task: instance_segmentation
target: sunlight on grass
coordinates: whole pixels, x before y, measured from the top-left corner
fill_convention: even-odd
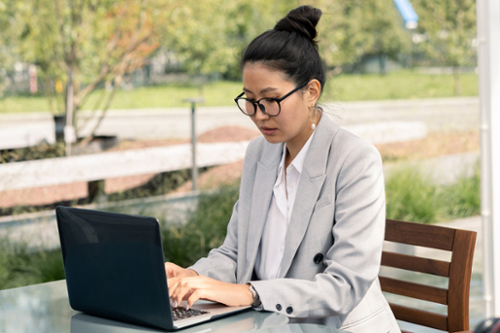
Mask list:
[[[407,70],[389,73],[385,76],[381,76],[376,74],[340,75],[326,83],[323,99],[326,101],[350,101],[373,100],[408,99],[427,98],[450,97],[454,97],[454,84],[452,75],[429,75]],[[478,96],[478,79],[476,73],[464,73],[462,76],[462,96]]]
[[[480,213],[480,169],[478,164],[475,168],[473,177],[461,177],[456,183],[449,185],[438,185],[434,184],[417,169],[412,167],[405,167],[391,173],[386,181],[386,206],[387,218],[403,220],[414,222],[433,223],[472,216]]]
[[[322,102],[337,101],[353,101],[376,100],[453,97],[453,75],[430,75],[408,70],[402,70],[382,76],[375,74],[342,74],[332,79],[326,84],[322,98]],[[219,81],[204,85],[202,89],[194,85],[184,84],[172,84],[137,88],[130,90],[118,90],[111,105],[111,109],[162,108],[168,108],[177,107],[188,108],[189,104],[182,100],[186,98],[201,96],[206,99],[202,106],[232,106],[234,103],[233,99],[242,91],[242,82]],[[0,113],[13,113],[50,111],[49,104],[47,98],[37,97],[9,97],[0,99]],[[477,75],[473,73],[463,73],[462,78],[462,96],[478,96],[478,82]],[[92,94],[86,102],[82,109],[92,109],[99,95],[99,91]],[[59,98],[62,103],[62,94]]]

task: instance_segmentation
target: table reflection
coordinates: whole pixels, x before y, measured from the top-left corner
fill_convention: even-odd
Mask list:
[[[251,310],[219,319],[184,329],[178,332],[187,333],[240,333],[265,329],[288,324],[288,319],[286,316],[269,312],[258,312]],[[145,327],[107,319],[93,316],[82,313],[77,313],[71,317],[71,333],[85,333],[89,332],[102,333],[121,333],[162,332],[166,332],[159,329]],[[269,331],[269,333],[279,332],[277,331]]]
[[[126,323],[93,316],[71,310],[68,300],[65,280],[48,283],[0,291],[0,333],[16,333],[20,332],[33,333],[121,333],[166,332],[161,330]],[[260,312],[249,310],[240,313],[178,331],[178,333],[239,333],[248,332],[271,333],[341,333],[341,331],[323,326],[310,324],[289,323],[289,319],[285,315],[269,312]]]
[[[286,316],[269,312],[263,312],[247,311],[239,314],[230,316],[206,323],[178,331],[180,333],[240,333],[247,332],[270,333],[341,333],[341,331],[336,329],[314,324],[288,324],[288,320]],[[79,313],[72,316],[71,321],[71,333],[131,333],[154,332],[167,332],[162,330],[140,326]]]

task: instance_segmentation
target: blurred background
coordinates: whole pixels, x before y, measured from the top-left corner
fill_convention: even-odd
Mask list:
[[[480,198],[476,16],[475,0],[413,0],[409,1],[363,0],[272,1],[268,0],[111,0],[0,0],[0,290],[64,278],[53,208],[60,204],[119,212],[155,216],[162,222],[166,259],[187,266],[223,241],[226,227],[237,193],[246,143],[260,134],[249,119],[240,113],[233,100],[242,90],[239,54],[249,42],[298,5],[314,5],[324,12],[319,24],[319,48],[328,77],[320,103],[327,114],[344,127],[376,145],[384,161],[388,217],[423,223],[435,223],[481,231]],[[482,317],[481,238],[479,234],[471,291],[471,322],[474,326]],[[192,143],[196,142],[196,164],[193,168]]]

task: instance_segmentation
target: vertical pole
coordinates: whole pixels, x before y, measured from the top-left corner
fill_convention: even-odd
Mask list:
[[[192,154],[192,190],[196,192],[197,188],[198,168],[196,162],[196,126],[195,111],[195,107],[196,103],[203,103],[205,99],[201,98],[189,98],[182,101],[186,102],[191,103],[191,132]]]
[[[477,11],[478,55],[479,77],[481,152],[481,212],[483,224],[483,290],[486,318],[494,316],[500,316],[500,201],[500,97],[500,60],[498,56],[500,52],[500,3],[496,0],[480,0],[476,1]]]
[[[66,110],[66,123],[64,128],[64,132],[65,150],[66,156],[71,156],[71,145],[75,140],[75,134],[73,126],[73,104],[74,92],[73,75],[73,71],[71,68],[69,72],[67,91]]]
[[[193,100],[191,103],[191,131],[192,153],[192,191],[196,191],[197,190],[197,186],[198,170],[196,162],[196,137],[195,116],[195,103]]]

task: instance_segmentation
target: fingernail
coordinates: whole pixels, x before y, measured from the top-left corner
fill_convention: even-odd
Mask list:
[[[177,300],[174,300],[173,307],[176,308],[177,306]]]
[[[189,310],[190,308],[189,303],[187,303],[185,307],[186,310]]]

